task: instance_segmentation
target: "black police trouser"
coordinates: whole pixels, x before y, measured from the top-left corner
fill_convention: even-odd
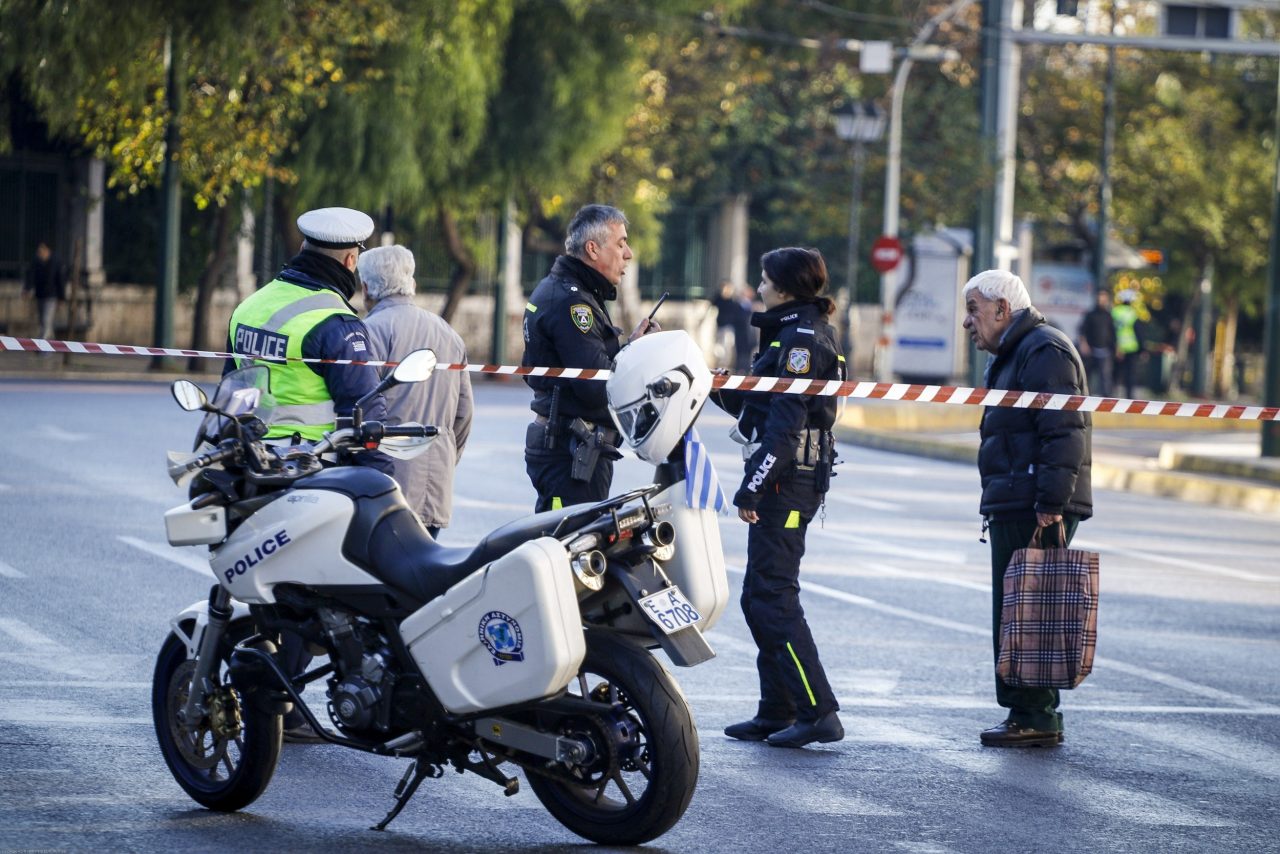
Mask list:
[[[1007,685],[997,674],[995,678],[997,703],[1009,710],[1008,719],[1022,726],[1044,731],[1060,731],[1062,727],[1062,716],[1059,712],[1060,694],[1057,688],[1019,687]],[[1014,552],[1028,546],[1038,526],[1035,518],[1002,521],[992,520],[989,524],[992,564],[993,647],[998,661],[1001,614],[1003,603],[1003,582],[1006,570]],[[1066,535],[1066,543],[1059,543],[1058,525],[1047,526],[1042,534],[1041,542],[1044,547],[1057,547],[1069,544],[1080,522],[1079,516],[1064,515],[1063,523]]]
[[[539,430],[530,430],[525,451],[526,471],[537,494],[535,513],[581,503],[602,501],[609,496],[613,473],[613,461],[601,454],[589,479],[584,481],[575,480],[571,477],[573,461],[568,433],[555,436],[555,447],[549,450],[542,447]]]
[[[748,536],[748,557],[741,601],[744,616],[759,651],[757,661],[761,698],[756,716],[776,720],[796,719],[809,723],[839,708],[821,662],[800,602],[798,577],[807,528],[823,499],[814,489],[811,476],[795,475],[782,478],[775,491],[769,491],[756,509],[760,520],[750,526]]]

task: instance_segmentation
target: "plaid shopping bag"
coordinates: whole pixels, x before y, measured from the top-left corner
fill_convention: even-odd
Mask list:
[[[1097,553],[1072,548],[1041,548],[1039,528],[1029,546],[1014,552],[1004,577],[999,650],[996,672],[1006,684],[1022,687],[1075,688],[1090,673],[1096,647],[1099,580],[1099,557]],[[1060,528],[1059,542],[1066,542]]]

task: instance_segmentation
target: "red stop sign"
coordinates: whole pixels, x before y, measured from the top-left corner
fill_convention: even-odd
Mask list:
[[[899,239],[892,236],[885,235],[876,239],[871,248],[871,266],[880,273],[886,273],[895,269],[901,261],[904,253],[903,245]]]

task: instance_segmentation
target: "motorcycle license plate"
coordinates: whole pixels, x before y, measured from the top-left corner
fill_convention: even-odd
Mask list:
[[[697,610],[684,596],[677,586],[673,585],[669,588],[641,599],[639,603],[647,617],[668,635],[700,621],[702,617]]]

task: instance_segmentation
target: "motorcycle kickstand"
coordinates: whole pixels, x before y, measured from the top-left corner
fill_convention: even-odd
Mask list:
[[[381,822],[370,828],[375,831],[384,831],[391,821],[394,820],[413,796],[423,780],[429,777],[438,778],[443,775],[443,771],[439,766],[421,759],[415,759],[406,771],[394,792],[396,801],[392,809]]]
[[[514,777],[507,777],[494,763],[486,752],[477,746],[476,751],[480,757],[480,762],[459,761],[455,762],[458,772],[470,771],[503,787],[503,796],[510,797],[519,792],[519,780]]]

